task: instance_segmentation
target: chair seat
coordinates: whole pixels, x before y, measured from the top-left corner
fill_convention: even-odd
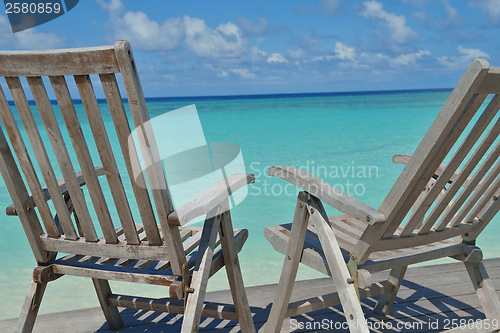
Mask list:
[[[90,256],[86,256],[78,254],[67,254],[49,263],[53,268],[54,273],[97,278],[104,278],[112,280],[121,281],[143,283],[143,279],[147,278],[149,284],[162,285],[169,285],[178,279],[173,273],[169,261],[161,260],[142,260],[123,258],[113,258]],[[183,242],[183,246],[187,257],[187,265],[188,269],[194,267],[197,255],[196,249],[200,243],[202,227],[187,226],[180,228],[181,238]],[[248,231],[245,229],[234,229],[234,235],[236,242],[236,249],[238,253],[248,237]],[[213,256],[211,272],[210,276],[216,273],[224,264],[220,246]],[[136,226],[139,236],[145,237],[143,230],[143,225],[138,223]],[[123,232],[120,227],[116,229],[117,234],[121,237]],[[220,244],[219,236],[216,241],[216,247]]]
[[[372,272],[387,269],[394,266],[394,261],[397,260],[414,263],[421,262],[420,258],[434,256],[435,259],[448,256],[457,255],[463,252],[461,241],[449,240],[444,240],[439,242],[401,249],[372,252],[367,260],[364,264],[358,266]],[[349,259],[349,255],[359,239],[368,225],[348,214],[327,217],[331,226],[347,263]],[[324,273],[330,275],[316,229],[311,221],[309,221],[306,235],[304,243],[304,253],[301,262],[313,268],[318,269]],[[264,233],[266,237],[276,250],[284,254],[289,240],[292,224],[290,223],[265,228]]]

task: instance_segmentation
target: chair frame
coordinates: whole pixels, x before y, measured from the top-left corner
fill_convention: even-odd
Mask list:
[[[374,310],[378,314],[387,315],[394,302],[408,265],[446,257],[457,259],[464,263],[487,318],[500,320],[500,302],[482,262],[482,252],[475,244],[476,238],[499,210],[500,180],[494,180],[500,172],[500,144],[494,141],[500,134],[500,119],[495,123],[462,168],[458,169],[500,109],[500,68],[490,67],[486,60],[474,60],[467,69],[413,155],[395,155],[393,161],[406,166],[378,210],[374,209],[305,171],[289,166],[270,167],[269,174],[286,180],[305,190],[299,194],[292,224],[265,228],[264,234],[276,250],[286,255],[278,287],[264,332],[280,332],[284,318],[341,304],[351,332],[369,332],[359,299],[380,295]],[[300,262],[332,277],[338,292],[289,303],[298,267]],[[457,141],[489,94],[495,94],[464,140]],[[372,284],[370,273],[390,269],[388,280]],[[326,215],[323,202],[346,214],[332,217]],[[456,152],[450,153],[453,146],[461,142]],[[452,156],[447,164],[442,164],[446,156]],[[485,157],[494,142],[496,147]],[[471,200],[465,201],[472,191]],[[481,161],[479,168],[472,174]]]
[[[11,93],[46,186],[42,186],[11,108],[0,85],[0,117],[17,159],[13,155],[4,131],[0,128],[0,170],[14,204],[7,208],[7,214],[18,216],[38,264],[18,321],[17,332],[32,331],[47,283],[66,275],[91,277],[106,319],[111,329],[119,329],[123,324],[117,306],[184,314],[182,332],[197,332],[201,316],[239,321],[242,332],[255,332],[237,256],[248,236],[247,230],[233,229],[228,198],[231,193],[255,180],[251,174],[234,174],[215,184],[179,209],[174,211],[162,165],[158,160],[158,148],[153,135],[148,132],[149,116],[130,44],[126,41],[119,41],[113,46],[57,50],[0,52],[0,76],[4,77]],[[98,74],[104,91],[128,174],[120,174],[89,74]],[[169,286],[170,299],[153,299],[113,294],[107,280],[112,280]],[[103,167],[94,166],[65,77],[73,75]],[[204,302],[208,279],[225,266],[235,306]],[[26,77],[57,162],[51,162],[39,129],[19,77]],[[143,129],[138,136],[139,147],[129,146],[130,125],[115,74],[121,74],[134,126]],[[73,146],[65,143],[43,80],[46,75],[49,79]],[[129,178],[142,223],[135,223],[121,179]],[[139,153],[147,166],[147,177],[134,175],[134,167],[139,165]],[[104,175],[112,194],[112,201],[104,196],[98,177]],[[204,228],[185,226],[192,219],[206,214]],[[85,185],[94,206],[90,211],[81,189]],[[75,153],[81,171],[76,173],[68,149]],[[112,217],[107,205],[114,205],[118,214]],[[64,177],[57,181],[56,164]],[[121,227],[115,229],[112,220],[120,220]],[[98,238],[96,230],[97,221],[103,236]],[[48,204],[49,199],[54,203],[55,216]],[[95,226],[89,211],[97,216]],[[69,254],[56,259],[58,252]],[[21,171],[31,192],[27,190]]]

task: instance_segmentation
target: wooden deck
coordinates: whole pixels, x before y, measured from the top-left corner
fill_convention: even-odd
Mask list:
[[[369,298],[362,301],[365,315],[374,332],[438,332],[453,327],[455,322],[484,319],[481,307],[468,276],[462,263],[457,263],[409,268],[390,315],[385,318],[372,313],[375,298]],[[75,333],[92,332],[110,332],[99,307],[80,310],[40,315],[35,326],[34,332],[71,332]],[[125,325],[119,332],[180,332],[182,316],[141,310],[123,309],[122,314]],[[283,326],[282,332],[311,332],[324,331],[325,325],[332,330],[344,322],[341,306],[337,306],[306,315],[296,316],[291,321],[287,319]],[[257,328],[260,329],[266,321],[274,295],[276,284],[246,288]],[[330,279],[321,279],[296,282],[292,300],[313,296],[317,292],[322,292],[327,288],[335,289]],[[237,323],[223,320],[201,318],[200,332],[239,332]],[[498,294],[500,291],[500,258],[484,260],[484,262]],[[229,290],[207,293],[207,300],[214,302],[232,303]],[[0,320],[0,333],[13,332],[17,319]],[[373,281],[381,280],[387,277],[388,272],[373,274]],[[300,324],[304,325],[304,329],[298,329]]]

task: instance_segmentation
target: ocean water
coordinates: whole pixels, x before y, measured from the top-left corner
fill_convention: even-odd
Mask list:
[[[249,186],[246,199],[232,210],[233,225],[237,228],[249,229],[249,237],[239,256],[246,286],[273,283],[278,281],[284,256],[274,251],[262,234],[266,226],[290,222],[294,211],[297,189],[282,180],[267,177],[267,167],[275,165],[292,165],[307,170],[375,208],[379,207],[404,166],[392,163],[393,154],[412,154],[448,96],[449,92],[418,92],[409,91],[396,93],[292,95],[216,98],[168,99],[149,99],[148,106],[151,117],[195,103],[207,142],[232,142],[241,148],[247,172],[255,174],[257,182]],[[18,218],[4,215],[0,220],[2,231],[0,235],[0,293],[0,319],[18,317],[30,281],[35,262]],[[94,306],[99,306],[90,279],[63,277],[55,283],[49,283],[40,311],[44,313]],[[478,240],[486,258],[500,256],[500,249],[496,237],[500,231],[500,220],[497,216]],[[160,297],[168,296],[168,289],[142,285],[111,283],[114,292]],[[225,274],[222,270],[209,281],[209,290],[228,288]],[[4,183],[0,179],[0,207],[7,207],[11,202]],[[314,278],[322,275],[300,265],[298,279]],[[112,131],[111,117],[104,117],[106,124]],[[85,120],[82,106],[77,104],[77,111]],[[333,215],[339,212],[327,207],[328,213]],[[82,122],[84,130],[89,126]]]

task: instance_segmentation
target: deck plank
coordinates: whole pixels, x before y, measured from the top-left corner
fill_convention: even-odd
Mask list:
[[[478,320],[484,318],[480,303],[475,293],[463,264],[459,262],[453,263],[409,268],[390,314],[384,318],[372,312],[377,298],[369,298],[362,300],[363,309],[368,322],[375,328],[383,321],[385,325],[383,329],[373,329],[372,332],[435,332],[444,330],[447,323],[450,327],[452,319]],[[99,307],[86,309],[39,315],[33,332],[63,332],[86,333],[90,332],[111,333],[107,324]],[[120,309],[125,326],[118,332],[180,332],[183,316],[135,309]],[[344,322],[341,305],[285,320],[281,332],[312,332],[321,330],[310,321],[332,325]],[[266,320],[270,310],[270,305],[273,300],[276,284],[246,288],[256,328],[260,329]],[[312,296],[316,292],[322,292],[327,288],[335,289],[330,278],[296,281],[291,301]],[[240,332],[237,322],[216,319],[202,318],[199,331],[208,332]],[[500,277],[500,263],[500,258],[483,260],[492,281],[493,286],[500,296]],[[227,303],[233,303],[229,290],[206,293],[207,301]],[[17,319],[0,320],[0,333],[14,332]],[[372,274],[373,281],[380,281],[387,277],[388,271]],[[304,329],[297,329],[300,323],[304,324]],[[397,330],[398,325],[403,327],[407,329]],[[389,322],[393,329],[386,329]],[[341,329],[337,332],[349,332]]]

